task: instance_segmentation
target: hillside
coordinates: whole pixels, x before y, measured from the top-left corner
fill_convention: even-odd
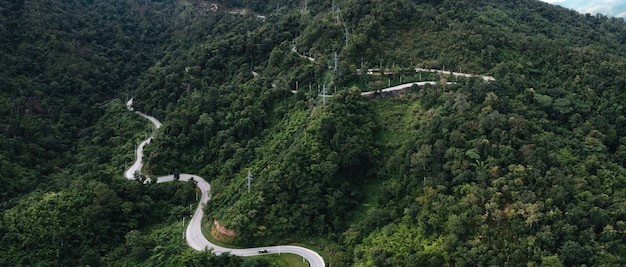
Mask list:
[[[207,228],[215,221],[237,233],[231,245],[246,246],[300,243],[319,251],[332,266],[625,265],[626,201],[626,123],[623,104],[626,75],[626,23],[620,19],[584,15],[538,1],[413,1],[409,0],[271,1],[92,1],[47,1],[3,1],[0,10],[0,148],[0,186],[0,235],[7,248],[0,253],[0,265],[162,265],[269,266],[281,260],[247,259],[191,251],[180,238],[180,221],[195,203],[193,187],[186,183],[147,185],[125,181],[122,171],[132,159],[133,147],[151,131],[151,126],[125,110],[123,103],[132,96],[136,108],[158,117],[164,124],[146,150],[146,174],[195,173],[210,180],[213,198],[205,208]],[[398,93],[362,97],[362,93],[412,81],[437,81],[437,85],[416,86]],[[494,76],[494,81],[415,71],[417,67]],[[255,176],[248,194],[246,183],[248,170]],[[319,97],[323,87],[333,97]]]

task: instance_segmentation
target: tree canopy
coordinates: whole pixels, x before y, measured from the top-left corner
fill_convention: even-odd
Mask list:
[[[214,219],[238,233],[233,245],[265,245],[300,242],[322,251],[332,266],[552,265],[556,266],[621,265],[625,264],[626,120],[624,116],[626,49],[626,24],[622,19],[578,13],[537,1],[449,1],[378,0],[298,1],[126,1],[0,1],[0,197],[0,232],[5,250],[0,251],[0,265],[169,265],[268,266],[275,263],[191,251],[180,238],[180,221],[196,203],[193,183],[149,184],[124,180],[121,173],[133,161],[135,145],[153,131],[150,125],[125,109],[124,102],[133,97],[135,108],[159,118],[164,124],[147,148],[143,175],[194,173],[210,179],[213,198],[205,208],[210,225]],[[434,85],[414,86],[399,93],[381,93],[381,88],[414,81],[435,81]],[[493,76],[493,81],[426,71],[416,72],[416,67]],[[248,193],[246,176],[249,170],[254,176]],[[378,91],[372,96],[362,96],[361,91]]]

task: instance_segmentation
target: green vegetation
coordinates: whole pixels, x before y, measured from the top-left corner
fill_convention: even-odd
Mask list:
[[[280,256],[275,254],[255,257],[252,258],[257,258],[269,261],[271,266],[279,266],[300,267],[308,267],[309,265],[305,260],[303,263],[303,259],[299,255],[283,253]]]
[[[194,186],[186,183],[144,184],[123,179],[122,172],[132,162],[135,144],[151,132],[151,125],[125,109],[124,101],[133,96],[136,108],[161,119],[163,126],[146,150],[145,174],[194,173],[209,179],[214,195],[206,207],[206,228],[213,219],[237,232],[233,247],[300,243],[319,251],[332,266],[522,266],[626,265],[626,120],[623,101],[626,97],[626,23],[621,19],[584,15],[536,1],[456,1],[366,0],[309,1],[305,10],[302,1],[283,0],[261,1],[220,0],[216,11],[205,1],[0,1],[0,194],[0,266],[198,266],[291,266],[300,259],[273,256],[246,258],[192,251],[181,238],[181,219],[196,202]],[[449,81],[456,83],[410,88],[401,93],[363,97],[359,93],[401,83],[420,80]],[[495,76],[494,81],[405,72],[416,67],[443,69]],[[386,68],[388,75],[357,75],[357,69]],[[334,95],[323,101],[318,95],[324,86]],[[245,178],[249,170],[255,176],[248,194]]]

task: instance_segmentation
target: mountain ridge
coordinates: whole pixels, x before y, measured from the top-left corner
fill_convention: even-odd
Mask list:
[[[593,3],[575,0],[542,0],[542,1],[567,8],[573,9],[583,14],[593,14],[591,15],[603,14],[607,16],[613,16],[622,18],[626,17],[626,3],[621,3],[614,1],[597,1]]]

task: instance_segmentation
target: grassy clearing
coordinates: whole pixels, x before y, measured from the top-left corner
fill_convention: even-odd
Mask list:
[[[407,95],[373,99],[372,103],[377,114],[381,114],[379,118],[381,126],[380,131],[376,134],[375,139],[376,144],[381,148],[381,157],[387,158],[393,155],[394,151],[403,145],[408,140],[416,122],[420,120],[421,104],[409,94]],[[382,193],[381,189],[385,180],[379,180],[369,181],[361,186],[361,192],[363,193],[364,199],[360,207],[355,210],[351,220],[349,223],[353,224],[363,219],[369,209],[375,206]]]
[[[345,223],[348,225],[358,224],[359,220],[360,221],[364,219],[369,209],[376,206],[376,203],[382,194],[381,190],[384,180],[374,180],[364,184],[360,187],[363,194],[364,198],[361,204],[352,211],[351,218]]]
[[[257,258],[269,261],[271,266],[297,267],[308,267],[309,265],[305,260],[303,263],[303,258],[294,254],[284,253],[279,254],[281,255],[273,254],[261,256],[255,256],[251,258]]]
[[[398,148],[408,137],[409,131],[413,126],[421,109],[419,102],[397,97],[388,97],[374,100],[376,112],[380,114],[381,130],[375,137],[376,143],[386,148]]]

